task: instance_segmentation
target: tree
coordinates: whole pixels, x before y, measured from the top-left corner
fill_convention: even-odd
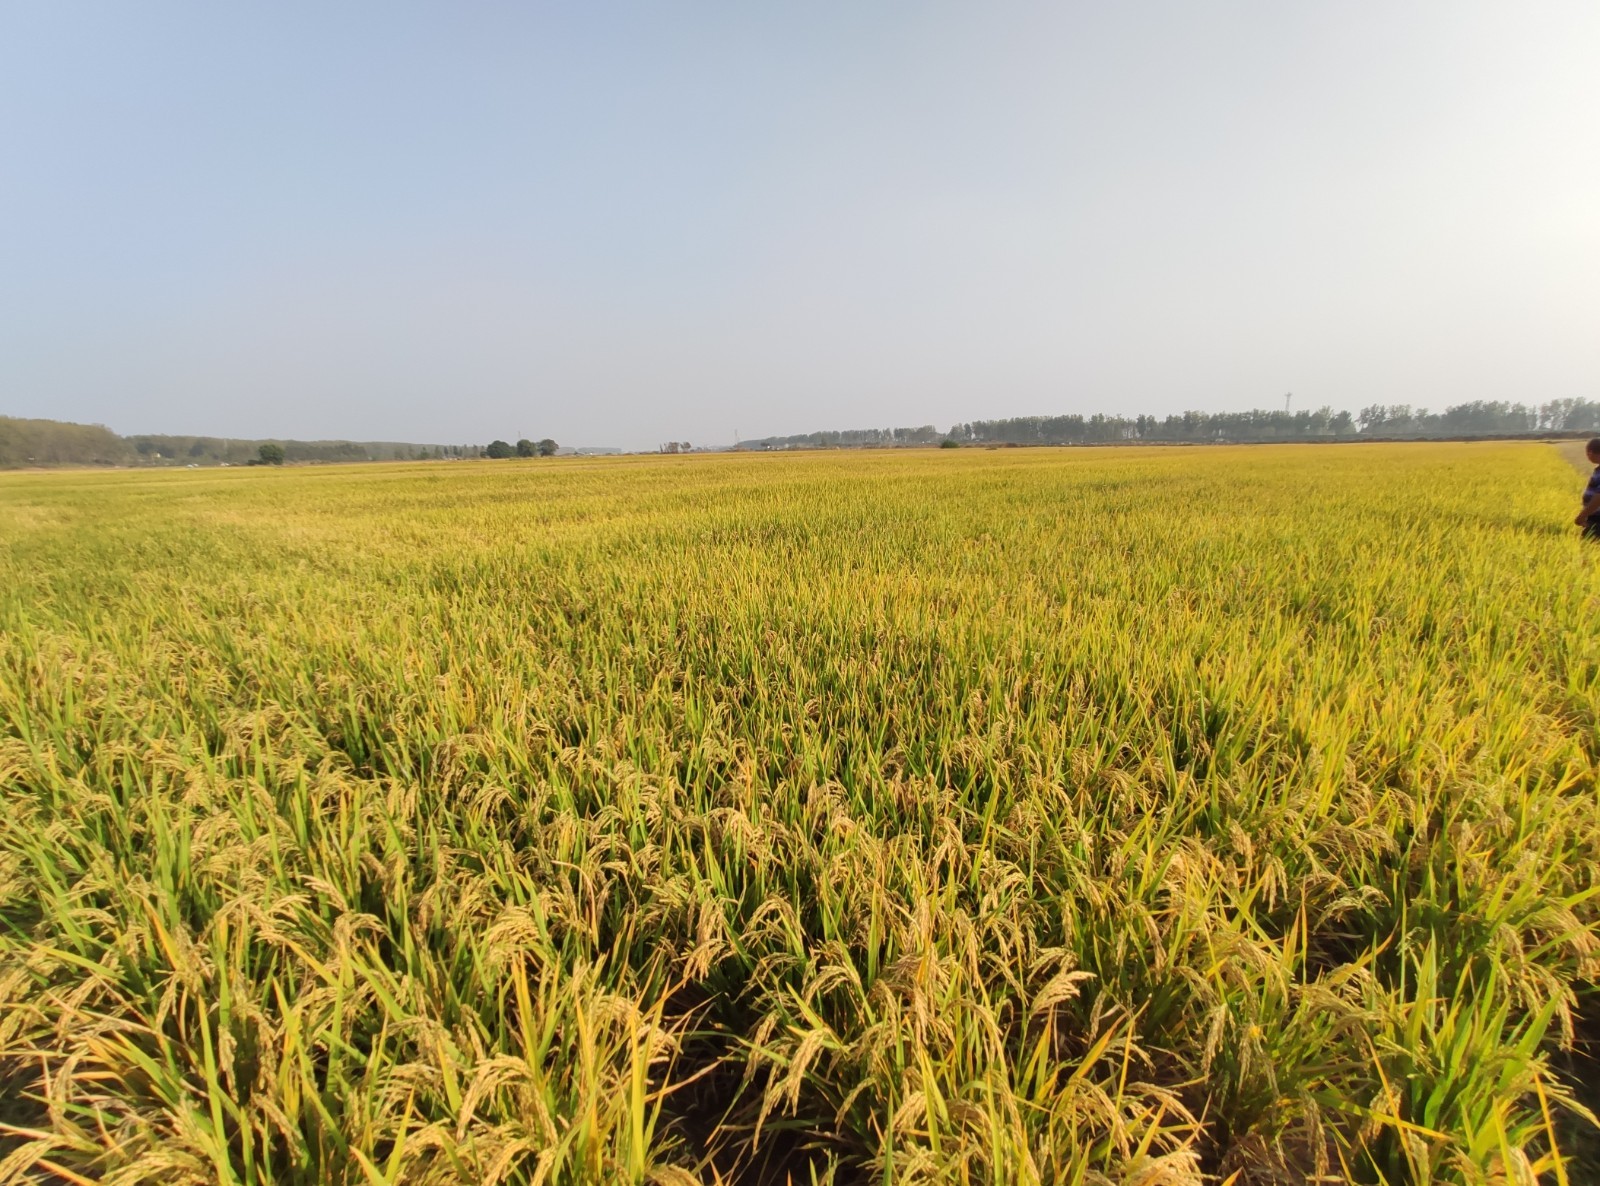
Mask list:
[[[516,455],[520,458],[527,458],[536,456],[538,448],[533,441],[526,438],[521,438],[516,444]]]
[[[491,442],[484,450],[484,455],[492,459],[505,459],[514,455],[514,451],[511,445],[504,441],[498,439]]]
[[[283,447],[275,443],[269,442],[259,446],[258,453],[260,464],[280,466],[284,464],[285,456]]]
[[[549,438],[543,438],[537,444],[537,452],[540,457],[550,457],[556,455],[558,448],[557,442]]]
[[[1581,398],[1567,398],[1550,401],[1538,409],[1538,417],[1542,428],[1557,431],[1592,431],[1600,427],[1600,404]]]

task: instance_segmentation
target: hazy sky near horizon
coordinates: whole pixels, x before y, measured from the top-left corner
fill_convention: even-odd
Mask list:
[[[204,3],[0,0],[0,413],[108,423],[116,431],[460,442],[552,436],[564,444],[724,443],[760,435],[1035,414],[1169,412],[1295,406],[1600,397],[1600,3],[989,3],[825,1],[802,4]]]

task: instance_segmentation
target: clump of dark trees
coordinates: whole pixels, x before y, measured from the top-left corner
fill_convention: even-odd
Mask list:
[[[494,459],[541,457],[555,456],[559,447],[553,439],[545,438],[537,442],[525,438],[520,440],[513,446],[502,440],[495,440],[483,449],[483,456]]]
[[[1234,413],[1187,412],[1160,418],[1153,416],[1064,415],[985,420],[954,424],[946,434],[932,426],[834,431],[742,441],[742,449],[929,446],[945,444],[1056,445],[1132,442],[1183,443],[1298,441],[1325,439],[1411,439],[1509,436],[1600,432],[1600,402],[1583,399],[1560,399],[1537,405],[1500,401],[1475,401],[1451,406],[1438,413],[1406,405],[1372,405],[1355,415],[1326,407],[1292,412],[1262,410]]]

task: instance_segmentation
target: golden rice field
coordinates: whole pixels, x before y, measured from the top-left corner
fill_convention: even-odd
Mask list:
[[[1525,443],[835,454],[0,476],[0,1183],[735,1183],[934,1184],[1595,1183],[1600,1177],[1590,1121],[1600,1023],[1600,562],[1570,526],[1581,481],[1556,449]]]

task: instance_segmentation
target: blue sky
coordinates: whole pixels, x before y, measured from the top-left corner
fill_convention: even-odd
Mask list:
[[[118,430],[468,442],[546,434],[570,444],[729,443],[741,436],[1039,413],[1150,412],[1327,403],[1340,407],[1600,395],[1600,4],[732,4],[0,3],[0,413],[103,422]]]

